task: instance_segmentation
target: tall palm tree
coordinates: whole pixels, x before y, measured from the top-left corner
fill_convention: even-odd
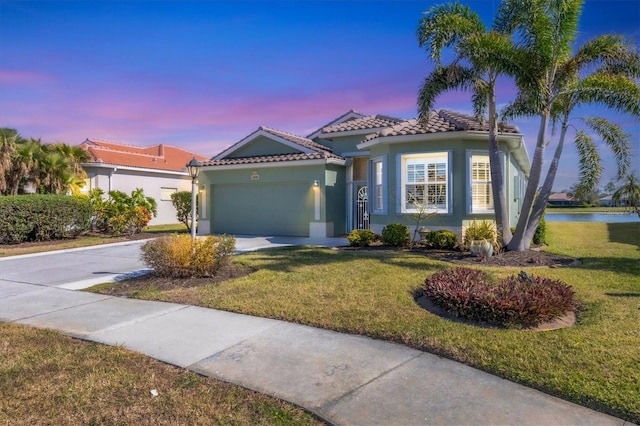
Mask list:
[[[475,116],[482,120],[488,109],[488,128],[489,132],[488,147],[495,216],[503,244],[508,244],[512,237],[509,225],[503,169],[501,164],[498,135],[498,114],[496,104],[496,80],[502,74],[512,75],[519,72],[519,54],[511,40],[507,26],[496,26],[491,30],[487,29],[477,14],[467,6],[457,2],[435,6],[427,11],[418,26],[417,35],[420,46],[424,48],[437,66],[425,79],[419,91],[418,100],[419,118],[426,122],[438,96],[447,91],[455,89],[471,90]],[[454,49],[455,57],[452,63],[443,67],[441,63],[442,52],[447,48]]]
[[[502,0],[499,16],[504,18],[507,26],[518,34],[520,44],[528,59],[520,64],[526,72],[520,73],[516,79],[519,91],[515,100],[503,112],[505,117],[536,115],[540,117],[539,129],[528,183],[515,234],[508,246],[508,250],[523,250],[527,249],[547,203],[557,171],[572,113],[577,106],[587,104],[597,104],[640,117],[640,86],[635,80],[640,74],[640,58],[632,45],[626,43],[622,37],[607,35],[591,40],[572,53],[583,0]],[[629,163],[629,137],[618,127],[602,119],[585,119],[585,123],[599,134],[613,151],[618,163],[619,176],[624,174]],[[600,178],[600,159],[593,143],[585,132],[577,131],[575,141],[581,160],[581,185],[586,189],[593,189]],[[560,123],[559,138],[550,167],[540,190],[544,152],[548,144],[545,137],[550,122]]]

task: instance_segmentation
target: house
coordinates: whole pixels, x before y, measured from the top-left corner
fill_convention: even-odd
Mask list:
[[[175,209],[170,198],[172,193],[179,191],[191,191],[192,181],[186,170],[186,164],[194,157],[200,162],[209,158],[176,147],[160,144],[147,147],[140,147],[93,139],[86,139],[80,146],[88,152],[91,158],[90,162],[82,164],[89,177],[83,190],[87,192],[97,188],[101,189],[106,193],[112,190],[118,190],[129,194],[137,188],[142,188],[145,195],[154,198],[157,203],[158,216],[151,220],[150,225],[171,224],[178,223]]]
[[[561,207],[577,206],[581,205],[581,202],[576,200],[568,194],[563,192],[558,193],[554,193],[549,196],[548,201],[548,206]]]
[[[408,120],[382,115],[365,115],[352,110],[305,137],[266,127],[261,127],[203,164],[199,178],[201,203],[199,230],[201,234],[215,233],[323,237],[342,235],[354,229],[368,228],[379,234],[386,224],[401,222],[409,226],[415,223],[411,214],[424,208],[437,213],[424,224],[432,229],[448,229],[460,232],[471,220],[494,219],[489,165],[487,126],[470,116],[446,110],[433,111],[426,127],[414,119]],[[531,164],[521,135],[515,126],[500,124],[501,159],[504,166],[510,222],[515,226]]]

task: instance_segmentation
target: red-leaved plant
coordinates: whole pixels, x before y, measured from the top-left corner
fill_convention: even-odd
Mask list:
[[[470,320],[512,327],[534,327],[541,323],[555,319],[576,308],[575,294],[571,287],[560,281],[529,275],[525,273],[496,281],[484,272],[480,270],[465,268],[456,268],[436,272],[425,280],[424,294],[436,305],[457,316]]]

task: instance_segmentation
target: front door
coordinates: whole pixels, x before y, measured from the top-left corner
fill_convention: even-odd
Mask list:
[[[366,183],[354,183],[354,188],[355,192],[354,197],[354,229],[369,229],[368,197],[367,191],[367,187]]]

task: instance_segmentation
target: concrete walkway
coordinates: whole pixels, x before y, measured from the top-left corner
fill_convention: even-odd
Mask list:
[[[293,402],[338,425],[499,424],[540,425],[629,425],[624,421],[565,401],[446,359],[396,344],[279,321],[184,305],[127,299],[70,290],[142,270],[137,254],[142,243],[138,242],[44,254],[0,259],[0,320],[56,330],[71,336],[111,345],[121,345],[165,362]],[[240,237],[237,247],[245,251],[267,246],[292,244],[284,239]],[[330,245],[344,240],[324,241]]]

